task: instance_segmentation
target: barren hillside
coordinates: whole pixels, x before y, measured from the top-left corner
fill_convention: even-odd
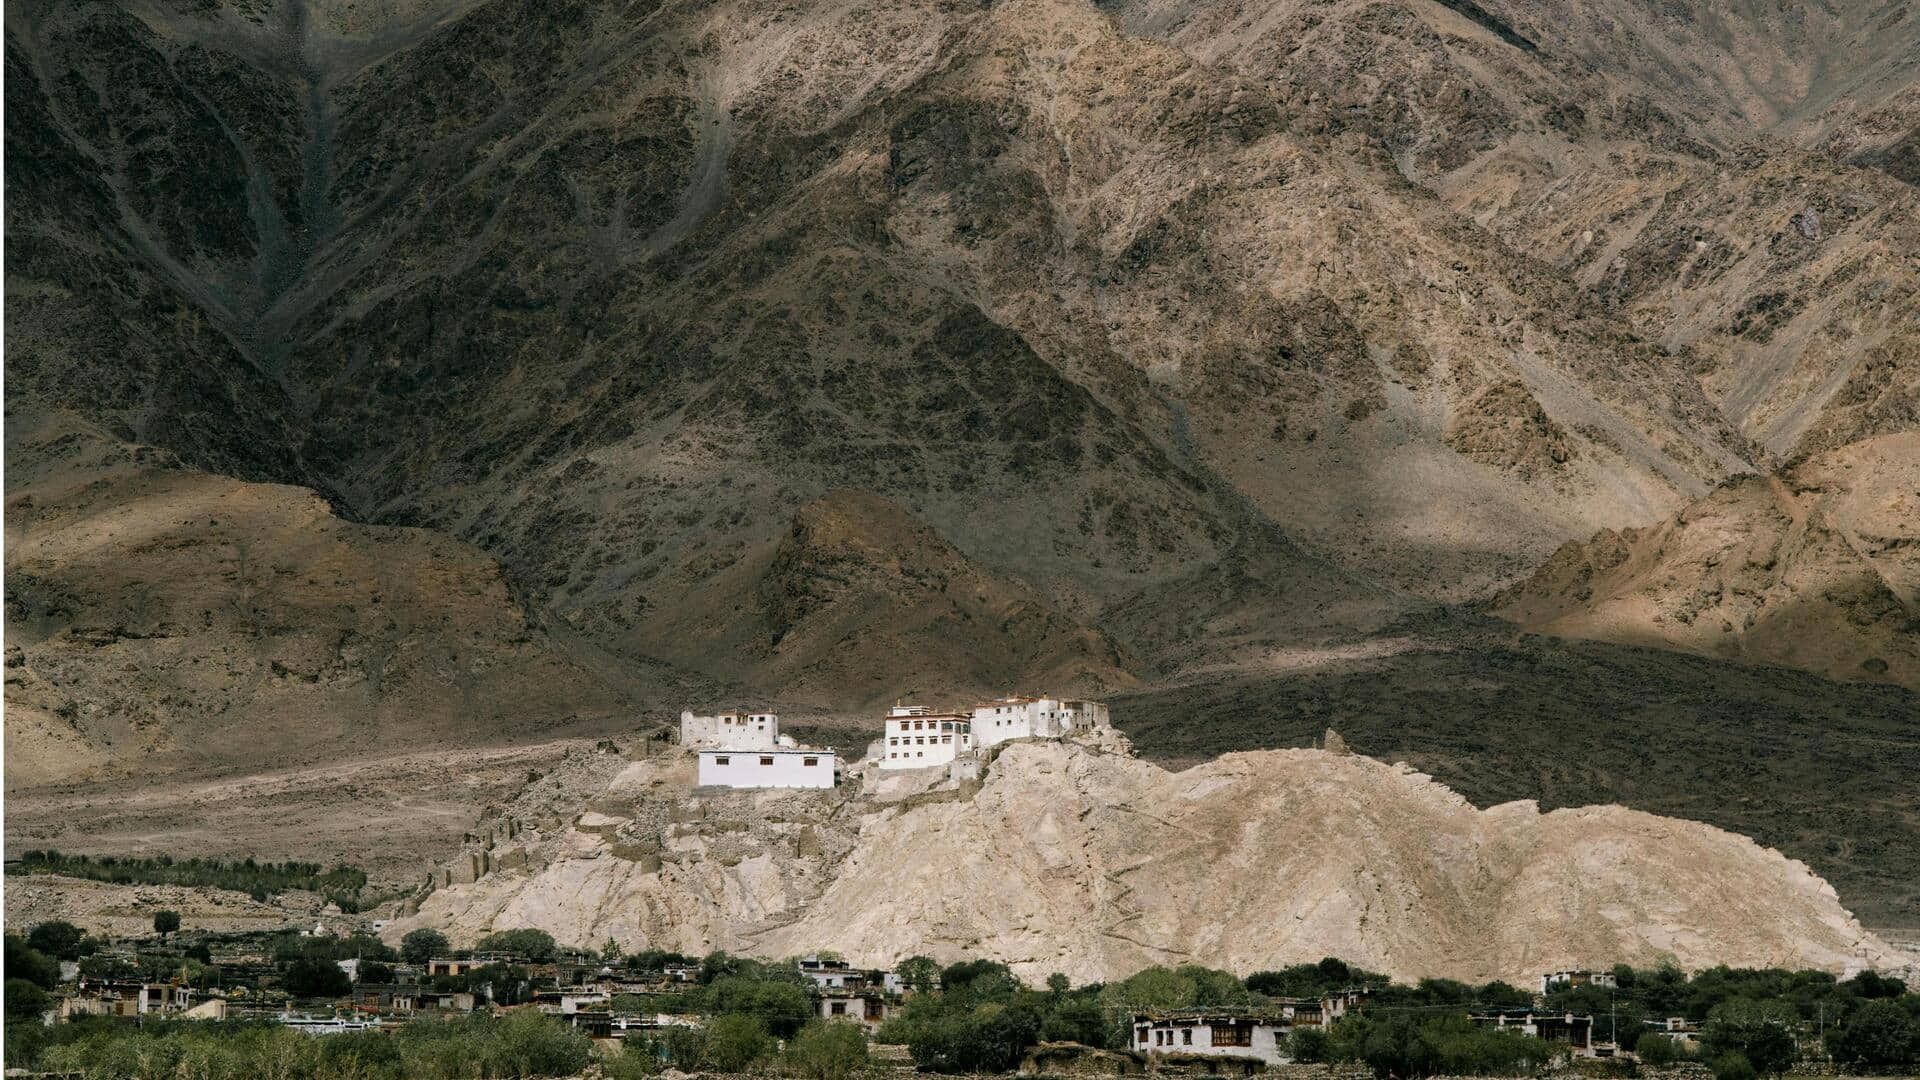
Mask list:
[[[606,761],[526,791],[471,854],[486,870],[476,882],[443,885],[387,934],[435,924],[466,940],[495,928],[540,924],[565,939],[702,951],[713,947],[779,957],[829,947],[858,964],[884,965],[913,954],[994,957],[1031,980],[1059,970],[1078,981],[1112,979],[1153,963],[1196,960],[1244,972],[1333,954],[1398,977],[1512,978],[1560,966],[1671,956],[1688,968],[1721,964],[1842,969],[1894,962],[1894,954],[1847,914],[1826,884],[1800,864],[1715,828],[1605,806],[1541,813],[1529,802],[1479,810],[1423,775],[1358,756],[1306,750],[1237,754],[1176,774],[1118,752],[1060,743],[1014,743],[998,756],[983,784],[903,792],[895,778],[864,793],[689,793],[690,765],[676,753],[625,765]]]
[[[1742,476],[1657,527],[1602,532],[1585,543],[1569,543],[1529,579],[1499,597],[1493,612],[1535,631],[1673,648],[1715,656],[1795,666],[1841,678],[1881,679],[1920,689],[1920,546],[1914,542],[1913,522],[1920,519],[1920,432],[1877,438],[1814,457],[1773,477]]]

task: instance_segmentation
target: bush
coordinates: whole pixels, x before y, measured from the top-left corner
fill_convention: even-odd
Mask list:
[[[1757,1080],[1757,1073],[1755,1067],[1745,1055],[1737,1051],[1731,1051],[1713,1058],[1710,1065],[1716,1080]]]
[[[403,958],[408,963],[417,965],[424,964],[431,958],[444,955],[449,950],[449,943],[445,935],[431,928],[420,928],[409,932],[403,937],[400,951]]]
[[[1669,1036],[1657,1034],[1647,1034],[1639,1039],[1636,1052],[1642,1061],[1650,1066],[1661,1067],[1683,1060],[1687,1056],[1682,1045]]]
[[[1017,1064],[1025,1050],[1036,1041],[1040,1023],[1033,1010],[1019,1005],[1007,1005],[995,1002],[972,1008],[948,1008],[914,1024],[906,1033],[908,1049],[916,1064],[923,1069],[945,1073],[995,1073],[1009,1071]]]
[[[364,961],[357,967],[359,982],[377,984],[389,984],[395,981],[395,973],[392,967],[382,961]]]
[[[1292,1031],[1288,1040],[1288,1054],[1294,1061],[1302,1063],[1320,1063],[1328,1060],[1328,1046],[1329,1038],[1326,1031],[1317,1027],[1299,1027]]]
[[[868,1040],[863,1030],[851,1023],[816,1021],[807,1025],[789,1045],[785,1055],[785,1064],[789,1073],[813,1080],[844,1080],[854,1071],[864,1066],[868,1059]]]
[[[155,913],[153,920],[153,927],[155,931],[163,936],[179,931],[181,924],[181,917],[177,911],[169,910],[162,910]]]
[[[599,1058],[602,1074],[605,1080],[647,1080],[662,1072],[662,1064],[658,1055],[658,1044],[653,1040],[638,1036],[629,1036],[622,1044],[619,1050],[603,1050]]]
[[[699,1056],[706,1067],[721,1072],[739,1072],[770,1054],[774,1048],[774,1041],[760,1021],[752,1016],[730,1014],[716,1017],[706,1026]]]

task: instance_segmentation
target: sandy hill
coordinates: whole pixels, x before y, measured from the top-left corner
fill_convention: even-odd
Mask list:
[[[910,955],[995,957],[1031,979],[1059,970],[1079,981],[1115,978],[1152,963],[1200,961],[1244,972],[1333,954],[1397,976],[1524,979],[1553,967],[1670,956],[1688,968],[1716,964],[1844,969],[1896,960],[1805,866],[1719,829],[1608,806],[1542,812],[1524,801],[1482,810],[1408,767],[1314,749],[1237,754],[1176,774],[1117,751],[1060,743],[1009,744],[980,785],[900,792],[897,777],[864,793],[688,793],[689,768],[677,755],[579,768],[574,804],[550,781],[529,789],[490,830],[491,848],[468,853],[491,869],[474,882],[441,886],[387,934],[433,924],[464,940],[501,926],[544,925],[563,938],[693,950],[721,948],[780,957],[830,947],[859,964],[884,965]]]
[[[1569,543],[1532,576],[1498,598],[1493,612],[1536,631],[1682,649],[1708,655],[1800,667],[1839,678],[1880,679],[1920,689],[1920,547],[1913,528],[1920,519],[1920,432],[1874,438],[1814,457],[1774,476],[1737,478],[1658,526],[1601,533],[1586,542]]]

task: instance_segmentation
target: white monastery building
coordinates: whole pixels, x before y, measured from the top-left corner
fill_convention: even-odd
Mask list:
[[[838,757],[832,749],[779,747],[768,749],[701,749],[698,754],[698,785],[717,786],[735,788],[806,788],[829,789],[837,785]]]
[[[878,764],[882,769],[913,769],[943,766],[998,743],[1021,738],[1061,738],[1078,731],[1109,727],[1108,707],[1100,702],[1014,695],[978,705],[966,712],[935,712],[926,706],[897,704],[886,714]]]
[[[1108,711],[1104,703],[1089,701],[1071,701],[1046,697],[1013,696],[975,706],[971,714],[976,742],[982,749],[1015,738],[1061,738],[1074,731],[1109,726]]]
[[[771,713],[723,713],[712,716],[703,716],[683,710],[680,720],[680,743],[688,747],[715,747],[737,749],[772,748],[783,744],[778,731],[778,715]],[[783,745],[794,745],[789,738]]]
[[[884,722],[885,732],[880,767],[888,769],[923,768],[948,765],[958,756],[971,753],[975,746],[971,728],[971,717],[966,713],[936,713],[924,706],[897,705],[888,711]]]
[[[792,737],[780,735],[776,713],[723,713],[707,717],[683,710],[680,729],[680,744],[698,749],[697,785],[737,788],[833,788],[837,784],[840,762],[835,750],[801,747]]]

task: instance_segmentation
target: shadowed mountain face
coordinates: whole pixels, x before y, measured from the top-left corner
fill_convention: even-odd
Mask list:
[[[312,488],[339,529],[402,526],[504,583],[474,620],[526,626],[500,677],[538,680],[551,698],[531,714],[473,721],[460,736],[476,742],[624,709],[677,709],[692,686],[832,711],[907,692],[965,695],[996,687],[1112,692],[1356,647],[1409,611],[1486,598],[1528,576],[1566,542],[1667,521],[1736,476],[1917,427],[1920,201],[1910,180],[1915,15],[1903,4],[1836,4],[1794,16],[1750,5],[1302,0],[859,4],[472,2],[111,5],[15,0],[7,16],[9,464],[79,427],[117,449],[63,467],[151,452],[196,475]],[[456,715],[471,684],[423,682],[414,708]],[[1820,649],[1739,655],[1850,676]],[[9,538],[32,546],[50,526],[17,511],[9,480]],[[1895,548],[1917,531],[1905,503],[1874,525]],[[67,659],[56,717],[93,676]],[[88,580],[56,545],[33,572]],[[80,587],[66,604],[87,612],[120,602]],[[1886,626],[1912,619],[1912,592],[1894,592]],[[109,482],[101,503],[146,496]]]

